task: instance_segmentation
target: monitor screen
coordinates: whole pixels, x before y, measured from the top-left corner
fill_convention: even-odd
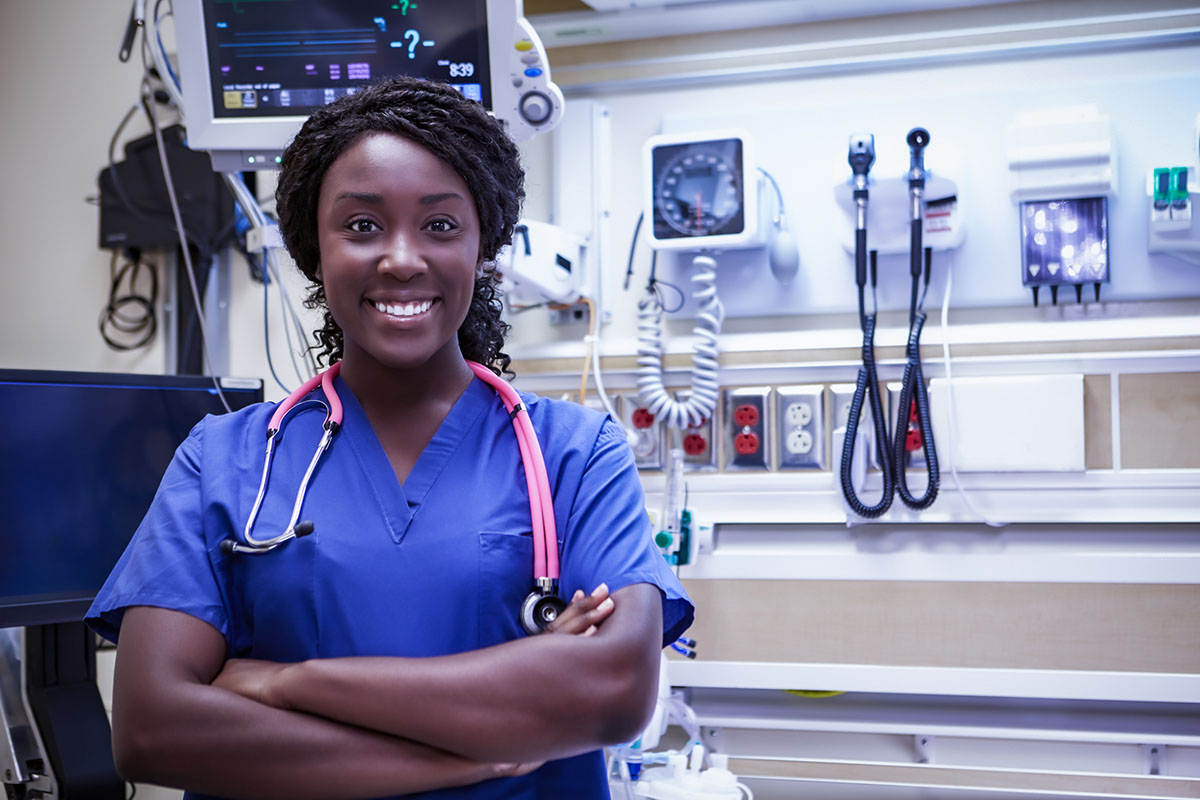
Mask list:
[[[390,76],[406,75],[450,84],[467,97],[479,102],[507,125],[511,136],[522,141],[556,126],[563,112],[563,94],[551,80],[545,51],[535,31],[522,14],[521,0],[172,0],[180,88],[190,148],[208,151],[217,172],[274,169],[284,148],[311,112],[368,84]]]
[[[216,118],[234,119],[261,116],[307,116],[312,111],[383,76],[405,74],[453,84],[466,96],[491,108],[486,8],[476,0],[343,0],[333,3],[203,0],[203,10],[213,108]]]
[[[5,510],[4,524],[0,526],[0,628],[80,620],[145,514],[174,451],[202,417],[224,412],[210,378],[195,377],[0,370],[0,402],[10,423],[0,441],[3,477],[0,481],[0,504]],[[261,380],[248,381],[223,381],[223,392],[234,410],[262,400]]]

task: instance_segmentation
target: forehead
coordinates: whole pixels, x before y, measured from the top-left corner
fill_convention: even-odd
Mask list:
[[[473,198],[466,184],[451,167],[422,145],[399,135],[381,132],[373,132],[362,136],[349,146],[330,166],[323,179],[320,192],[322,203],[345,190],[382,192],[385,188],[388,194],[411,192],[423,194],[434,192],[454,191],[468,198]]]

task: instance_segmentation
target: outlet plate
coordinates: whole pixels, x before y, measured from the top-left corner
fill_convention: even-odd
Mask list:
[[[825,413],[825,387],[821,385],[778,386],[775,391],[776,448],[779,469],[813,469],[822,470],[827,468]]]
[[[716,471],[718,463],[718,450],[715,433],[718,428],[715,419],[710,418],[699,425],[676,431],[670,430],[665,431],[665,449],[680,447],[684,452],[684,472]],[[675,392],[676,399],[683,402],[691,395],[689,390]],[[714,411],[714,417],[718,416],[720,412],[719,406]]]
[[[633,431],[634,439],[631,445],[635,458],[635,464],[639,470],[662,470],[664,465],[665,443],[664,431],[661,422],[655,419],[649,427],[637,427],[637,423],[644,424],[649,413],[645,408],[636,394],[618,396],[618,412],[621,416],[621,422],[626,431]]]
[[[726,390],[724,394],[725,434],[723,441],[726,468],[732,470],[763,470],[770,469],[772,444],[768,431],[770,387],[746,387]]]
[[[897,434],[898,426],[902,426],[907,429],[908,421],[907,415],[901,416],[899,409],[899,403],[902,386],[901,382],[889,382],[886,387],[889,419],[889,429],[894,439]],[[924,448],[908,452],[906,465],[910,467],[924,467],[926,463]]]
[[[829,388],[832,399],[832,415],[833,423],[831,430],[835,431],[846,427],[850,408],[855,389],[855,384],[832,384]],[[864,403],[860,424],[859,436],[863,435],[863,426],[871,424],[869,405]],[[879,469],[879,460],[876,452],[873,447],[870,452],[869,466],[873,469]],[[841,459],[841,451],[833,454],[835,459]]]

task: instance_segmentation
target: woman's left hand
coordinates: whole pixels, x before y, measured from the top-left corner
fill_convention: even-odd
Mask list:
[[[275,679],[290,665],[266,660],[233,658],[226,661],[221,671],[213,681],[213,686],[238,694],[260,703],[277,707],[282,707],[275,695],[271,690]]]

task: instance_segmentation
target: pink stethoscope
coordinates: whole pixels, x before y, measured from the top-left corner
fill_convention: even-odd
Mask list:
[[[243,532],[244,543],[228,538],[221,543],[221,550],[230,553],[263,554],[290,540],[311,534],[314,529],[313,522],[299,519],[307,488],[321,455],[327,450],[342,424],[342,406],[333,384],[342,366],[340,361],[306,382],[279,404],[268,425],[265,459],[259,489]],[[497,392],[512,420],[517,437],[529,493],[534,553],[534,589],[521,605],[520,620],[523,627],[530,634],[541,633],[567,606],[557,594],[559,567],[556,527],[550,488],[542,452],[531,422],[518,394],[510,385],[481,364],[467,361],[474,374]],[[255,539],[252,531],[267,489],[275,443],[286,416],[306,398],[319,384],[328,402],[322,437],[301,481],[287,527],[283,533],[268,539]]]

